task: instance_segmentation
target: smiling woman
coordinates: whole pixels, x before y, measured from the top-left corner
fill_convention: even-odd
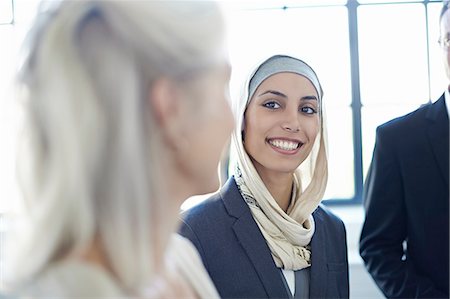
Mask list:
[[[249,156],[259,175],[266,184],[276,182],[271,190],[279,189],[279,196],[275,196],[281,208],[286,212],[290,199],[292,174],[309,155],[320,131],[320,124],[318,94],[310,80],[295,73],[284,72],[275,74],[263,81],[256,91],[245,112],[244,145]],[[280,180],[287,181],[281,190]]]
[[[322,106],[322,88],[314,70],[303,61],[290,56],[276,55],[264,61],[251,75],[245,86],[245,93],[236,107],[236,127],[233,137],[232,149],[236,152],[237,164],[234,174],[216,195],[189,210],[184,214],[181,234],[191,240],[200,252],[204,263],[221,296],[227,298],[349,298],[347,251],[343,222],[320,204],[326,187],[327,175],[326,139],[324,135],[325,124]],[[217,252],[222,254],[217,259]]]

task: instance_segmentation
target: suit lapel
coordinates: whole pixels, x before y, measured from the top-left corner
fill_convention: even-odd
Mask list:
[[[268,297],[273,298],[287,298],[288,294],[282,279],[280,271],[276,266],[272,258],[270,251],[257,226],[253,219],[249,217],[243,217],[238,219],[233,227],[237,237],[256,270],[261,281],[267,293]]]
[[[428,139],[432,148],[435,159],[445,183],[449,187],[449,124],[445,106],[444,95],[439,100],[430,106],[426,115],[427,123],[427,133]]]
[[[311,250],[312,254],[311,259],[311,268],[310,291],[310,298],[325,298],[325,285],[327,281],[327,275],[328,271],[326,261],[326,247],[327,245],[325,232],[322,226],[317,223],[323,223],[322,219],[318,220],[321,216],[317,213],[314,213],[313,216],[315,220],[316,225],[315,230],[313,237],[311,241]]]
[[[267,244],[254,219],[249,208],[241,196],[235,183],[234,179],[230,179],[226,187],[222,196],[226,208],[229,214],[237,219],[233,226],[233,229],[237,238],[255,269],[267,293],[268,297],[273,298],[289,298],[280,270],[276,267]]]

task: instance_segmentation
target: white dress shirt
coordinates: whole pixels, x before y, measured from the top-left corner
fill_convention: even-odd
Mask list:
[[[445,91],[445,102],[447,110],[447,114],[450,116],[449,110],[450,100],[450,96],[449,91],[447,88]],[[449,87],[450,89],[450,86]]]

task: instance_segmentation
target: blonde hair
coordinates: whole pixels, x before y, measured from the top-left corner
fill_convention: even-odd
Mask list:
[[[158,78],[164,76],[179,80],[197,73],[217,62],[223,44],[223,21],[219,8],[213,2],[133,1],[65,1],[40,12],[25,44],[24,60],[18,77],[26,111],[26,137],[23,148],[26,152],[19,160],[21,179],[29,215],[29,230],[15,249],[16,258],[7,269],[12,285],[24,283],[44,270],[48,264],[81,251],[98,238],[116,276],[125,290],[136,290],[149,282],[153,275],[152,244],[156,241],[157,231],[162,229],[166,220],[167,203],[157,201],[152,198],[167,198],[162,192],[164,181],[160,160],[164,155],[158,130],[147,98],[149,86]]]

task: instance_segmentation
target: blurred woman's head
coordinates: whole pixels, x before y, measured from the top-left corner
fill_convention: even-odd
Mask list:
[[[100,246],[112,271],[124,288],[133,290],[148,282],[160,262],[154,259],[155,245],[164,246],[183,198],[193,194],[211,192],[218,188],[217,167],[221,149],[232,129],[232,118],[227,101],[227,87],[230,72],[224,43],[224,26],[220,11],[214,3],[199,1],[66,1],[40,12],[29,35],[19,76],[19,81],[26,111],[26,141],[23,147],[27,154],[20,162],[23,186],[31,227],[18,255],[19,259],[12,270],[17,282],[35,275],[51,262],[82,253],[93,242]],[[27,258],[25,252],[31,248],[34,253]]]

